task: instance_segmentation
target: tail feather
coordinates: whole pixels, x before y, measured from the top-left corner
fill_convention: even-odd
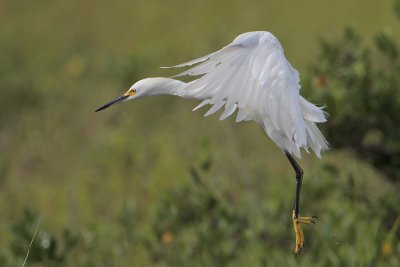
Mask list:
[[[309,102],[302,97],[300,97],[300,102],[304,119],[311,121],[320,123],[328,121],[327,120],[327,118],[328,114],[322,110],[325,107],[318,107]]]
[[[307,143],[308,145],[316,155],[319,159],[321,156],[321,151],[325,151],[329,148],[329,144],[328,142],[317,127],[314,122],[313,122],[306,120],[307,139]]]
[[[326,122],[328,114],[324,110],[323,112],[323,107],[318,107],[309,102],[302,97],[300,99],[301,108],[302,108],[303,117],[305,121],[307,136],[307,144],[316,155],[319,159],[321,156],[321,151],[327,150],[329,148],[329,144],[316,125],[318,123]]]

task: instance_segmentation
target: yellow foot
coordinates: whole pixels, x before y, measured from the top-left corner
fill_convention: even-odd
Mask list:
[[[304,246],[305,242],[304,236],[303,232],[301,228],[301,224],[315,224],[316,222],[317,217],[314,216],[310,217],[295,217],[295,212],[293,209],[292,218],[294,228],[296,241],[295,250],[295,254],[296,254],[300,253]]]

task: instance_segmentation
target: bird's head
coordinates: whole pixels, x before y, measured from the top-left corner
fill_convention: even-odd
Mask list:
[[[152,82],[151,83],[151,78],[145,78],[147,79],[140,80],[134,84],[121,96],[103,105],[94,111],[97,112],[107,108],[115,104],[125,102],[131,100],[140,98],[151,94],[153,90],[154,86]]]
[[[178,80],[167,78],[159,77],[154,78],[147,78],[140,80],[131,86],[128,91],[121,96],[116,99],[109,102],[103,105],[96,110],[96,112],[107,108],[111,105],[147,96],[166,94],[169,95],[176,95],[181,96],[180,93],[181,92],[180,87],[185,84]]]

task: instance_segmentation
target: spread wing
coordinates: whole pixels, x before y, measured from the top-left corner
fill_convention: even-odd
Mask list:
[[[202,107],[207,104],[213,105],[204,116],[210,115],[224,107],[224,111],[220,118],[222,120],[230,116],[238,108],[237,122],[244,120],[253,120],[262,125],[267,134],[282,148],[299,156],[298,147],[307,147],[308,134],[303,112],[303,100],[299,93],[299,74],[286,59],[283,49],[276,37],[268,32],[250,32],[238,36],[233,42],[220,50],[200,58],[174,67],[195,66],[177,75],[178,76],[188,75],[201,77],[189,83],[185,89],[190,91],[190,95],[198,99],[205,99],[194,110]],[[312,110],[314,115],[314,121],[325,121],[324,113],[310,103],[316,110]]]

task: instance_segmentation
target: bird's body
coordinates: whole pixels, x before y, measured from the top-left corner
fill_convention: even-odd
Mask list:
[[[101,107],[97,111],[116,103],[147,96],[164,94],[173,95],[185,98],[203,100],[194,110],[198,109],[208,104],[213,105],[204,116],[210,115],[225,107],[219,119],[223,120],[230,116],[237,110],[236,122],[253,120],[260,125],[275,144],[283,150],[291,162],[297,174],[301,172],[300,168],[291,156],[301,157],[300,148],[310,149],[320,158],[320,152],[328,148],[327,142],[315,124],[325,122],[326,118],[323,110],[304,99],[299,93],[300,87],[299,73],[295,70],[285,57],[283,48],[278,40],[272,33],[263,31],[243,33],[235,38],[232,43],[215,52],[194,60],[173,67],[190,67],[189,69],[171,78],[147,78],[137,82],[121,97]],[[186,75],[195,76],[194,80],[186,83],[173,78]],[[297,221],[298,213],[298,197],[301,181],[296,196],[295,211],[292,219]],[[296,241],[298,236],[296,231]]]
[[[262,126],[266,133],[280,148],[289,152],[299,158],[301,157],[299,147],[311,148],[319,158],[321,150],[327,149],[327,142],[314,124],[327,121],[323,111],[309,102],[299,95],[300,85],[299,74],[285,58],[283,49],[277,38],[269,32],[258,31],[241,34],[230,44],[218,51],[193,61],[179,65],[178,67],[197,65],[176,76],[190,75],[194,76],[203,75],[188,84],[181,84],[181,96],[204,100],[198,107],[208,104],[213,105],[206,115],[211,115],[223,107],[225,109],[220,118],[222,120],[233,114],[236,109],[239,110],[235,121],[253,120]]]

